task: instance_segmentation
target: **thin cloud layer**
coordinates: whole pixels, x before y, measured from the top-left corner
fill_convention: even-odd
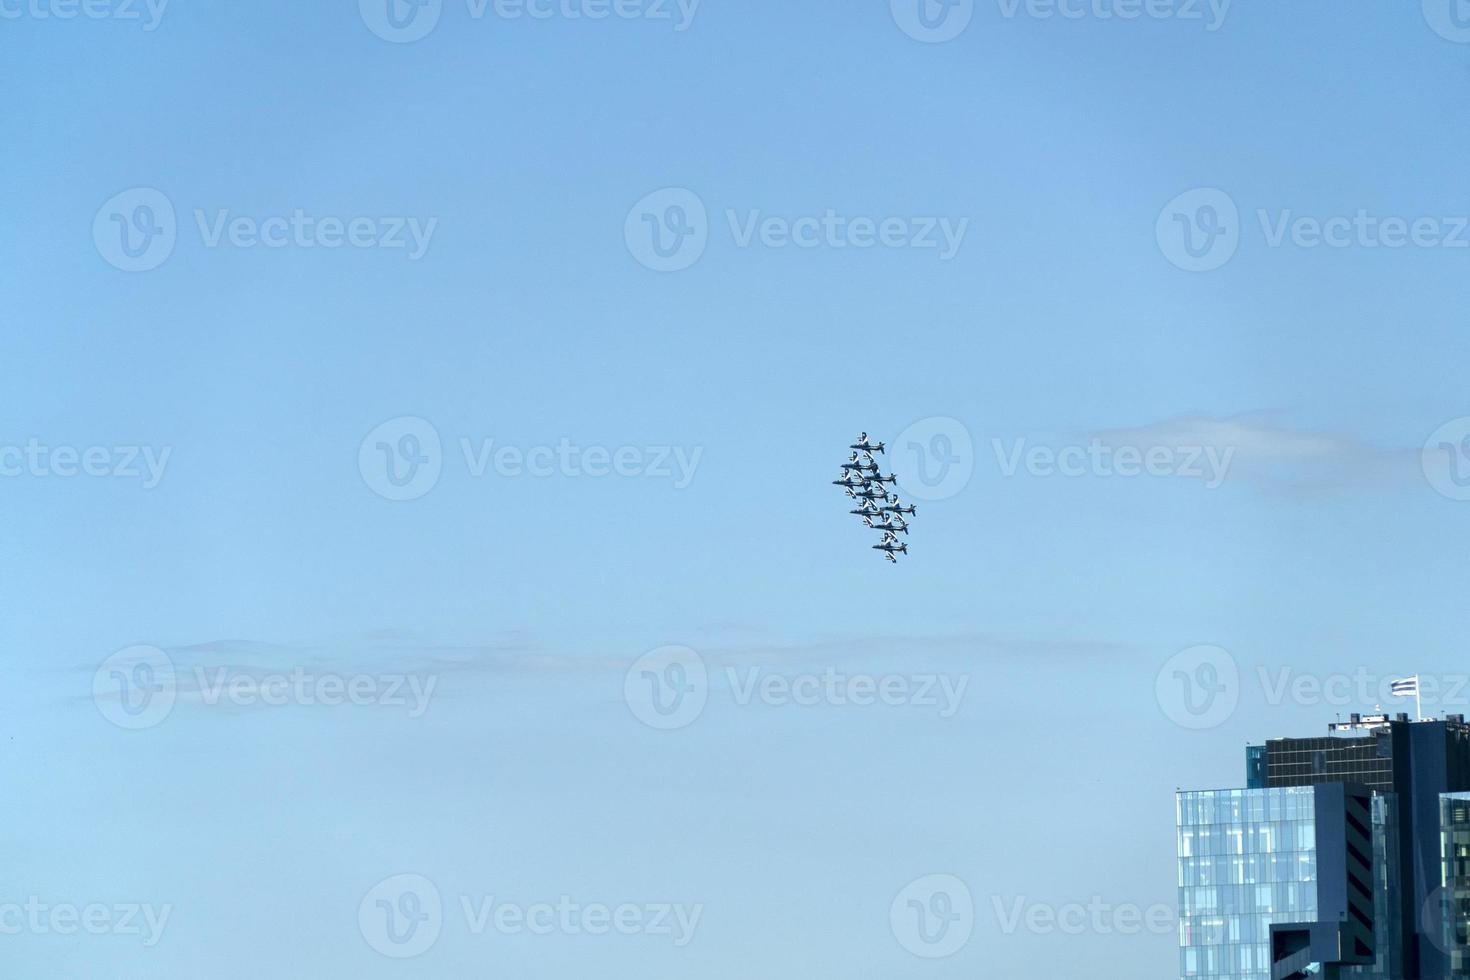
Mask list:
[[[1140,427],[1097,430],[1087,435],[1112,448],[1131,447],[1144,451],[1152,447],[1199,447],[1226,461],[1225,483],[1245,483],[1267,491],[1289,495],[1311,495],[1361,489],[1406,489],[1420,482],[1419,449],[1381,448],[1351,434],[1289,428],[1257,415],[1239,415],[1230,417],[1185,416]]]

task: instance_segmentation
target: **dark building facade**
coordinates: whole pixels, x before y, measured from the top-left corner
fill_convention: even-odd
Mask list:
[[[1246,789],[1180,793],[1176,806],[1180,867],[1181,977],[1205,980],[1298,980],[1309,977],[1349,980],[1440,980],[1470,976],[1470,832],[1470,727],[1456,714],[1441,721],[1410,722],[1406,716],[1352,715],[1348,722],[1331,725],[1329,737],[1273,739],[1246,749]]]

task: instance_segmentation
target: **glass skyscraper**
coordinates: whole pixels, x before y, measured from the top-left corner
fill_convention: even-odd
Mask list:
[[[1176,802],[1179,881],[1180,976],[1208,980],[1271,980],[1271,925],[1315,920],[1318,911],[1315,791],[1309,787],[1179,792]],[[1398,847],[1395,799],[1378,794],[1371,799],[1374,932],[1372,963],[1340,967],[1340,977],[1356,980],[1398,980],[1390,965],[1400,960],[1401,937],[1395,928],[1399,894],[1394,853]],[[1470,816],[1469,797],[1464,806]]]
[[[1179,912],[1179,976],[1193,980],[1438,980],[1470,977],[1470,729],[1459,715],[1440,721],[1410,722],[1406,717],[1357,716],[1333,727],[1329,738],[1273,739],[1246,751],[1246,788],[1178,792],[1176,799]]]
[[[1176,801],[1178,826],[1180,962],[1181,976],[1213,980],[1232,978],[1270,979],[1270,924],[1315,918],[1317,911],[1314,791],[1308,788],[1226,790],[1179,793]]]

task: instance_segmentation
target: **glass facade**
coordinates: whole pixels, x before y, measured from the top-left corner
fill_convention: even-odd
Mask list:
[[[1470,971],[1470,914],[1470,793],[1448,793],[1440,796],[1441,858],[1441,888],[1439,907],[1429,909],[1430,914],[1441,915],[1441,948],[1448,951],[1451,975],[1461,976]]]
[[[1317,909],[1314,791],[1310,786],[1185,792],[1177,794],[1180,977],[1207,980],[1270,980],[1270,924],[1315,920]]]
[[[1247,788],[1263,788],[1267,786],[1267,758],[1266,745],[1252,745],[1247,747]]]
[[[1265,745],[1266,786],[1296,786],[1330,782],[1355,782],[1381,792],[1394,792],[1394,761],[1392,732],[1386,729],[1367,736],[1357,737],[1281,738],[1269,740]]]
[[[1201,980],[1269,980],[1271,971],[1270,924],[1303,923],[1318,919],[1315,793],[1311,786],[1184,792],[1177,794],[1180,977]],[[1394,980],[1394,965],[1403,963],[1403,943],[1398,914],[1401,884],[1398,869],[1399,830],[1396,798],[1376,793],[1371,802],[1375,962],[1371,965],[1337,967],[1342,980]],[[1470,876],[1470,793],[1465,798],[1466,872]]]

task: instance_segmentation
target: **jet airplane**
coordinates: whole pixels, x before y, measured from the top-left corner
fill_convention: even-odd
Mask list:
[[[895,494],[890,494],[887,498],[887,505],[880,507],[879,510],[884,513],[916,515],[916,506],[912,505],[905,507],[899,504],[899,497]]]
[[[874,545],[872,549],[883,551],[890,562],[897,562],[896,553],[907,554],[907,544],[898,544],[896,536],[889,530],[884,536],[880,544]]]
[[[908,524],[895,515],[890,515],[875,523],[870,516],[864,516],[864,524],[868,527],[889,532],[897,531],[904,534],[908,534]]]

